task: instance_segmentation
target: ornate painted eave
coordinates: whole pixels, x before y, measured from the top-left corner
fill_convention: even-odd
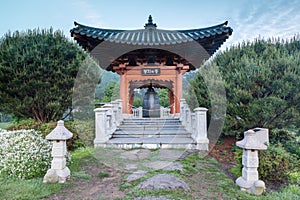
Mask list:
[[[147,46],[150,48],[155,48],[161,45],[173,45],[185,43],[195,41],[202,45],[209,54],[210,56],[217,51],[220,46],[225,42],[232,33],[232,28],[227,26],[228,22],[227,21],[221,24],[215,26],[204,28],[195,29],[187,30],[167,30],[157,29],[155,24],[152,23],[152,18],[149,17],[149,22],[145,25],[145,29],[133,30],[126,30],[106,29],[91,27],[74,22],[75,28],[70,30],[72,36],[85,50],[92,51],[99,43],[106,41],[110,42],[123,44],[143,46]]]

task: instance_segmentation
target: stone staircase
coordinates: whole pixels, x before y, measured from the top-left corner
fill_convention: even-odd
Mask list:
[[[100,108],[95,108],[95,132],[94,147],[111,148],[122,148],[126,149],[139,148],[146,148],[150,149],[161,148],[178,148],[204,150],[207,151],[209,142],[207,135],[207,109],[199,107],[191,111],[185,100],[181,98],[180,103],[180,112],[170,116],[169,110],[167,115],[163,114],[160,118],[143,118],[138,114],[124,114],[122,110],[122,100],[116,100],[104,105]]]
[[[181,123],[180,118],[138,118],[134,119],[124,119],[120,125],[112,135],[112,136],[106,144],[106,147],[132,148],[137,148],[141,147],[146,148],[191,148],[196,143],[192,138],[191,133],[189,133]]]

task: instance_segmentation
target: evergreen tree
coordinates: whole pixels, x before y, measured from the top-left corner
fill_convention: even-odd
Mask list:
[[[51,120],[58,120],[67,109],[71,107],[72,93],[73,84],[82,61],[87,57],[86,53],[75,44],[67,40],[63,34],[59,31],[34,29],[23,32],[8,33],[1,39],[0,48],[0,99],[2,110],[12,114],[17,117],[24,118],[32,118],[40,122],[47,122]]]
[[[157,92],[159,99],[160,105],[164,107],[168,107],[170,106],[169,102],[169,98],[168,94],[169,90],[165,88],[160,88]]]
[[[252,43],[243,43],[224,52],[217,55],[214,60],[208,65],[216,65],[219,69],[225,82],[226,95],[228,103],[225,124],[224,134],[230,135],[239,134],[248,129],[256,127],[276,128],[287,127],[300,127],[300,42],[298,38],[295,38],[290,41],[280,41],[279,39],[257,40]],[[193,82],[191,82],[192,88],[198,98],[200,105],[209,103],[204,100],[209,98],[208,94],[205,89],[205,84],[199,73]]]
[[[114,100],[116,100],[118,95],[117,94],[119,91],[119,86],[118,82],[112,81],[114,82],[109,82],[106,86],[104,90],[104,97],[100,100],[103,102],[110,102]]]

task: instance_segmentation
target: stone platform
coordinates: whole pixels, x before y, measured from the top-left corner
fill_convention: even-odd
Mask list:
[[[108,141],[104,143],[95,143],[95,147],[122,148],[128,149],[137,148],[146,148],[150,149],[163,148],[174,148],[191,149],[195,149],[206,150],[208,144],[197,145],[195,140],[192,138],[191,133],[187,131],[178,118],[138,118],[136,119],[124,119],[122,123],[116,130]]]

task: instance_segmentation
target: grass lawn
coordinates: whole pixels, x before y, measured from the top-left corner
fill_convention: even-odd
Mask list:
[[[0,124],[0,128],[2,129],[6,129],[12,124],[10,122],[1,122]]]
[[[116,190],[118,190],[126,195],[124,198],[114,198],[120,200],[131,200],[137,197],[148,196],[159,197],[163,197],[175,200],[214,199],[226,199],[231,200],[235,199],[246,200],[287,200],[300,199],[300,185],[290,185],[277,192],[268,192],[261,196],[253,196],[241,191],[231,178],[228,177],[219,167],[219,163],[214,159],[210,157],[203,157],[197,153],[193,153],[181,161],[184,167],[184,171],[164,171],[164,173],[169,173],[184,180],[190,187],[190,191],[170,191],[166,190],[148,191],[137,189],[137,185],[143,180],[157,174],[162,173],[161,170],[150,171],[143,179],[128,183],[124,180],[124,174],[120,173],[113,174],[108,171],[112,166],[106,161],[106,166],[100,164],[102,159],[98,159],[93,155],[97,152],[92,148],[81,148],[72,153],[72,163],[69,167],[73,176],[67,184],[46,184],[42,183],[42,178],[29,180],[8,179],[0,176],[0,199],[6,200],[23,199],[42,199],[46,197],[51,200],[53,194],[63,194],[75,200],[79,198],[82,191],[80,190],[86,186],[88,192],[91,190],[91,186],[101,187],[101,191],[105,191],[106,187],[112,187],[103,180],[114,180],[115,176],[122,180]],[[109,153],[106,156],[111,157]],[[101,170],[100,174],[97,170]],[[75,190],[78,194],[74,194]],[[80,187],[77,186],[80,182]]]
[[[54,193],[58,193],[61,190],[62,186],[61,184],[44,184],[42,178],[29,180],[8,179],[4,177],[0,177],[0,199],[3,200],[36,200],[41,199],[50,195]]]

